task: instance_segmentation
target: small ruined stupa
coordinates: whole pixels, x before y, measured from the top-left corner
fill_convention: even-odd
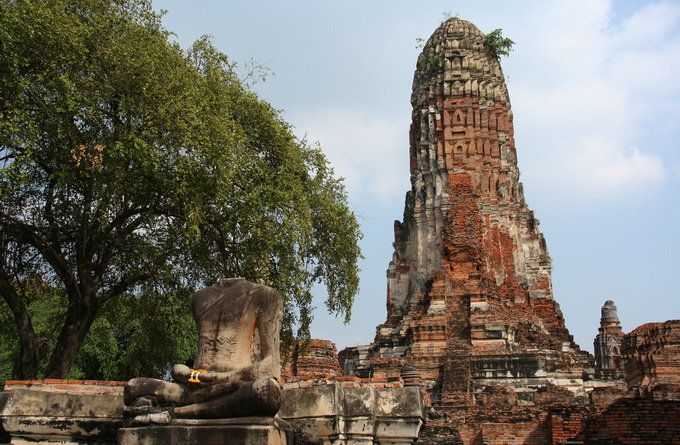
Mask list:
[[[617,308],[612,300],[607,300],[601,310],[601,320],[597,335],[594,340],[594,346],[596,370],[597,376],[603,378],[619,378],[623,377],[621,355],[621,345],[623,337],[623,333],[617,312]]]
[[[552,292],[551,263],[539,223],[525,201],[517,163],[517,154],[513,133],[513,118],[505,79],[497,56],[474,24],[453,17],[442,24],[427,41],[418,59],[411,100],[413,108],[410,135],[410,158],[411,190],[407,193],[403,221],[395,223],[394,254],[387,271],[387,321],[378,327],[374,344],[358,347],[355,374],[388,377],[399,375],[404,365],[415,367],[439,407],[470,405],[474,393],[492,384],[509,385],[520,393],[552,382],[583,393],[583,370],[590,360],[573,342]]]

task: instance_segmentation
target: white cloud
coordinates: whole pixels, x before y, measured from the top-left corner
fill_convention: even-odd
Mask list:
[[[408,118],[391,120],[387,118],[370,115],[366,112],[344,109],[324,109],[296,114],[288,114],[285,118],[295,126],[295,133],[300,137],[305,137],[311,142],[319,141],[337,176],[344,177],[349,194],[354,200],[363,198],[386,201],[403,195],[408,186]]]
[[[626,186],[633,186],[642,187],[662,181],[666,175],[664,166],[660,157],[656,155],[644,154],[635,148],[624,151],[617,146],[608,145],[605,141],[589,141],[584,145],[585,151],[581,164],[593,166],[589,169],[585,169],[585,175],[581,177],[585,184],[590,184],[594,189],[604,191],[619,190]]]
[[[620,44],[632,45],[647,44],[651,43],[655,44],[662,43],[667,35],[675,30],[680,19],[680,9],[677,4],[666,2],[646,5],[640,9],[624,23],[619,34],[616,39]]]
[[[655,131],[680,131],[679,123],[658,122],[659,117],[672,115],[671,109],[664,111],[669,98],[680,93],[680,43],[680,3],[663,2],[644,6],[620,23],[614,23],[611,2],[574,2],[565,0],[535,12],[523,26],[516,27],[518,46],[508,63],[513,79],[509,86],[515,113],[521,171],[531,171],[531,177],[550,188],[550,192],[561,191],[581,198],[620,195],[655,185],[668,177],[667,155],[673,148],[655,143]]]

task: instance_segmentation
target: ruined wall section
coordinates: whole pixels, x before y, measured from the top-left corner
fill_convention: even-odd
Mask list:
[[[624,358],[626,383],[629,389],[634,389],[639,395],[656,394],[656,398],[671,398],[680,400],[680,320],[670,320],[662,323],[646,323],[627,334],[623,337],[621,354]]]
[[[450,369],[452,353],[457,356],[456,371],[469,374],[475,366],[474,356],[515,354],[538,349],[556,352],[557,368],[577,365],[579,351],[572,341],[552,292],[550,258],[536,218],[526,204],[519,177],[509,97],[500,63],[485,45],[483,34],[471,23],[453,17],[443,23],[427,42],[418,60],[411,99],[413,110],[410,138],[410,164],[412,189],[407,193],[403,222],[395,222],[394,254],[387,271],[387,321],[379,326],[373,347],[371,365],[374,376],[396,374],[399,366],[408,363],[417,367],[425,379],[437,382],[443,366]],[[465,299],[465,309],[460,308],[460,299]]]
[[[329,340],[321,339],[309,339],[311,340],[296,342],[294,345],[290,357],[282,371],[284,381],[288,382],[315,376],[322,376],[335,377],[343,375],[335,344]]]

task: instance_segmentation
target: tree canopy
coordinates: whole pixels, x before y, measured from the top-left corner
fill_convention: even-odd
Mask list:
[[[495,29],[484,36],[484,42],[486,47],[495,58],[500,60],[502,56],[508,57],[513,48],[515,42],[509,38],[503,36],[502,29]]]
[[[111,323],[124,328],[122,306],[136,308],[137,321],[155,305],[188,312],[186,300],[190,290],[211,283],[220,276],[241,276],[277,288],[286,298],[283,339],[307,335],[312,313],[311,286],[320,282],[328,289],[326,308],[348,320],[358,286],[359,228],[341,181],[336,178],[320,148],[297,139],[279,113],[240,82],[233,63],[204,37],[186,51],[174,42],[147,0],[0,0],[0,292],[17,330],[19,342],[13,374],[15,378],[34,378],[42,368],[46,377],[64,377],[72,367],[90,329]],[[51,335],[32,320],[37,313],[50,323]],[[131,336],[115,335],[106,340],[120,343]],[[152,329],[140,322],[139,336]]]

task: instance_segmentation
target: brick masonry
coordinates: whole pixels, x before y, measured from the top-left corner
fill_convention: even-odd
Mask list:
[[[317,339],[312,339],[306,342],[295,344],[289,360],[285,365],[283,375],[285,380],[296,380],[307,376],[322,375],[338,376],[342,375],[340,363],[335,344],[329,340]]]
[[[26,390],[75,394],[95,394],[122,395],[125,382],[117,381],[83,380],[49,379],[43,380],[8,380],[5,382],[4,391],[8,392]]]
[[[485,36],[471,23],[452,17],[435,30],[419,55],[413,83],[409,157],[412,188],[406,195],[403,220],[394,222],[394,254],[387,270],[386,321],[377,327],[374,342],[340,351],[344,373],[360,377],[395,378],[406,375],[429,394],[429,419],[417,443],[426,444],[560,444],[570,440],[591,443],[596,432],[618,438],[626,428],[659,429],[662,437],[671,437],[675,423],[663,421],[644,426],[647,413],[675,414],[680,360],[677,338],[678,321],[643,326],[624,337],[613,301],[604,303],[599,331],[594,342],[597,358],[582,350],[573,341],[552,291],[551,260],[538,221],[525,200],[518,167],[510,101],[500,62],[485,43]],[[648,442],[638,436],[638,443],[657,443],[650,432]]]
[[[584,368],[593,367],[593,359],[572,341],[558,305],[552,295],[551,262],[538,221],[526,203],[519,178],[511,106],[500,63],[484,44],[484,36],[473,24],[453,17],[442,24],[427,42],[417,62],[412,97],[413,110],[410,137],[411,190],[407,193],[403,221],[395,222],[395,250],[387,272],[387,316],[371,345],[342,353],[355,356],[353,373],[362,376],[398,376],[405,365],[416,367],[437,408],[454,409],[474,405],[474,396],[490,385],[514,386],[521,393],[532,392],[545,383],[569,384],[571,390],[585,396],[582,378]]]

